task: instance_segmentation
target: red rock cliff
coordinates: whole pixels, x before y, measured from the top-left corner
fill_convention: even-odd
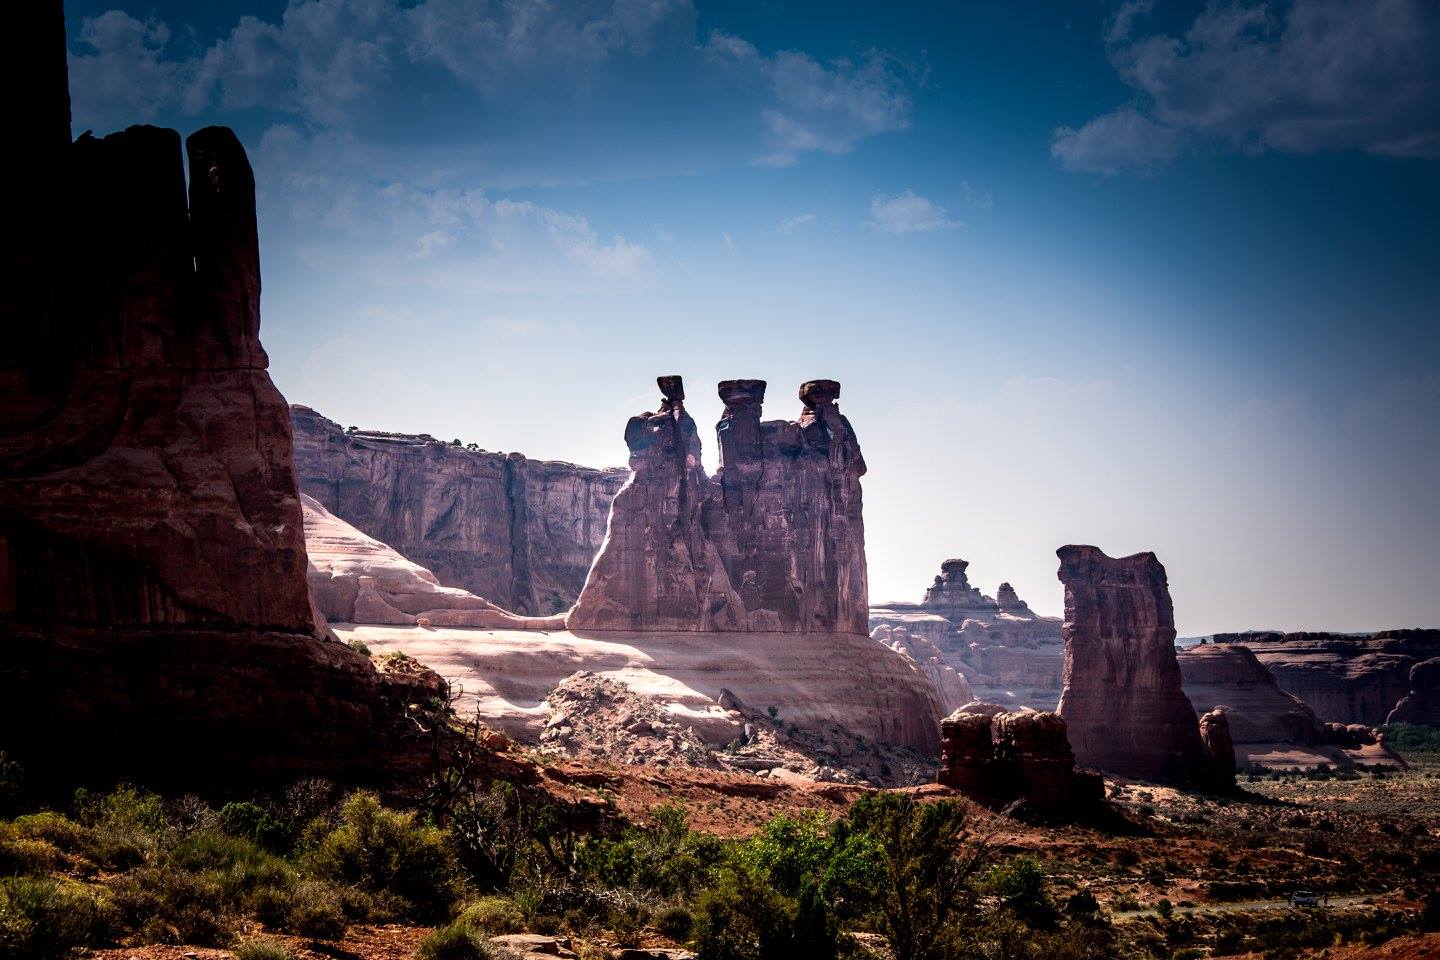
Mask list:
[[[308,407],[292,406],[296,466],[300,488],[331,513],[432,571],[444,585],[463,588],[507,609],[530,615],[547,615],[566,611],[577,597],[604,536],[610,504],[625,479],[624,470],[602,470],[465,448],[425,436],[347,430]]]
[[[306,559],[286,403],[270,381],[258,335],[260,286],[252,173],[243,149],[228,128],[207,127],[186,140],[190,174],[188,201],[179,134],[149,126],[70,142],[66,123],[65,52],[59,2],[17,6],[3,68],[8,89],[27,91],[5,162],[16,197],[5,245],[7,330],[20,331],[0,360],[0,675],[0,744],[35,771],[108,772],[236,776],[243,771],[349,770],[377,763],[389,749],[393,704],[368,661],[321,635],[305,588]]]

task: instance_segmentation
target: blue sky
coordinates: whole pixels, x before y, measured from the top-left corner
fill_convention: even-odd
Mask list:
[[[866,511],[873,599],[916,599],[943,558],[962,555],[987,593],[1006,578],[1040,611],[1060,613],[1055,546],[1090,541],[1115,554],[1153,548],[1169,568],[1182,633],[1259,627],[1358,629],[1440,623],[1440,7],[1426,0],[1245,3],[863,4],[793,2],[378,0],[138,4],[69,0],[73,128],[101,133],[136,122],[233,125],[250,150],[260,191],[264,338],[281,391],[345,424],[419,432],[595,466],[623,463],[623,420],[655,404],[654,375],[683,373],[702,428],[719,417],[714,381],[738,376],[770,380],[769,416],[793,416],[802,379],[836,377],[867,456]]]

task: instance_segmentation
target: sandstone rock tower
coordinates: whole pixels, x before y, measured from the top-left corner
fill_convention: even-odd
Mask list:
[[[39,1],[17,7],[4,63],[8,88],[27,91],[5,162],[17,198],[3,248],[7,328],[18,333],[0,360],[0,644],[0,744],[40,776],[52,764],[93,775],[145,773],[235,776],[246,770],[353,769],[387,753],[391,706],[369,661],[324,636],[311,608],[287,406],[269,378],[258,335],[260,286],[253,178],[244,151],[230,129],[207,127],[185,141],[191,177],[187,194],[179,134],[150,126],[69,140],[62,5]]]
[[[1068,724],[1070,741],[1080,763],[1131,777],[1204,787],[1217,786],[1190,700],[1185,696],[1174,645],[1176,631],[1165,569],[1152,552],[1112,559],[1094,546],[1068,546],[1059,549],[1059,578],[1065,586],[1065,657],[1064,686],[1058,711]]]
[[[832,380],[809,381],[800,387],[801,413],[797,421],[760,420],[766,385],[762,380],[729,380],[718,385],[725,410],[716,428],[721,458],[715,479],[705,476],[696,425],[685,409],[681,377],[658,377],[662,398],[658,411],[630,418],[625,433],[633,476],[615,497],[605,540],[566,624],[572,629],[658,631],[836,632],[863,634],[868,630],[868,601],[860,482],[866,468],[852,427],[835,405],[841,386]]]

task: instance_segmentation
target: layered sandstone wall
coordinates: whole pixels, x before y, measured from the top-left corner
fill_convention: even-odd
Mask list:
[[[1231,737],[1235,743],[1289,743],[1312,745],[1322,742],[1323,732],[1313,710],[1299,698],[1280,689],[1274,676],[1247,646],[1235,644],[1213,644],[1205,643],[1178,652],[1183,688],[1198,715],[1219,707],[1226,709]]]
[[[1200,734],[1196,715],[1182,688],[1182,678],[1176,655],[1174,616],[1165,569],[1152,552],[1113,559],[1091,545],[1060,547],[1059,577],[1065,588],[1065,683],[1058,711],[1068,722],[1071,743],[1080,762],[1126,776],[1195,786],[1219,786]]]
[[[308,583],[317,608],[327,621],[339,623],[469,627],[515,630],[536,629],[563,629],[563,616],[529,618],[518,616],[464,590],[441,585],[433,573],[332,515],[310,496],[301,494],[308,558]]]
[[[63,21],[59,2],[22,5],[13,10],[2,68],[8,89],[26,91],[5,162],[14,189],[5,245],[6,310],[17,336],[0,355],[0,644],[0,744],[41,780],[52,774],[234,776],[290,769],[345,772],[385,762],[398,734],[399,704],[367,661],[328,636],[312,611],[305,578],[307,560],[293,466],[288,408],[268,376],[259,334],[259,263],[252,173],[243,148],[230,130],[211,126],[188,137],[189,199],[179,133],[150,126],[69,141]]]
[[[306,406],[291,407],[295,438],[295,461],[300,488],[331,513],[433,572],[442,584],[461,588],[517,613],[533,615],[564,613],[578,596],[593,559],[603,540],[610,504],[625,479],[624,470],[604,470],[467,448],[420,435],[347,430]]]
[[[1241,643],[1251,648],[1261,662],[1273,673],[1280,688],[1306,701],[1321,721],[1372,726],[1386,724],[1402,699],[1412,696],[1412,671],[1420,662],[1440,657],[1440,629],[1400,629],[1367,634],[1253,632],[1215,635],[1216,643]],[[1419,693],[1423,696],[1440,697],[1440,690],[1427,685]]]

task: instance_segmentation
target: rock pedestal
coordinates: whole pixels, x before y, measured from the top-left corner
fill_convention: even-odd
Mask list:
[[[1071,546],[1059,548],[1059,577],[1065,588],[1065,670],[1059,713],[1069,723],[1070,740],[1079,762],[1129,777],[1201,787],[1217,786],[1191,703],[1185,695],[1175,649],[1174,615],[1165,570],[1152,552],[1112,559],[1094,546]]]

